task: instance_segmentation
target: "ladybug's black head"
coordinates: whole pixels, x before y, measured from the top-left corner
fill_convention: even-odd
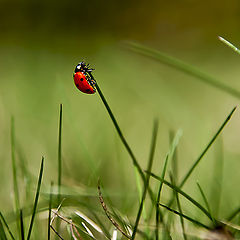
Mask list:
[[[87,64],[84,62],[80,62],[76,67],[74,72],[76,73],[77,72],[92,72],[93,69],[89,68],[89,64]]]
[[[80,62],[76,67],[74,72],[77,73],[75,72],[85,71],[86,65],[84,62]]]

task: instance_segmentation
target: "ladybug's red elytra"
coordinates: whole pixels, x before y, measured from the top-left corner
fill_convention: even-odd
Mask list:
[[[89,68],[89,64],[86,65],[84,62],[80,62],[76,67],[73,75],[74,81],[77,88],[82,92],[89,94],[93,94],[96,92],[95,85],[96,82],[95,81],[91,76],[92,76],[91,73],[93,70],[94,69]]]

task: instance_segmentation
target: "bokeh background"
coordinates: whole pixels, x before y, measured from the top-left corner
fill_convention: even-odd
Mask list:
[[[125,215],[136,214],[132,205],[137,198],[134,170],[130,159],[118,137],[111,121],[98,95],[87,95],[82,93],[74,86],[72,75],[76,64],[83,60],[96,69],[94,74],[117,119],[122,130],[143,168],[147,166],[153,122],[154,118],[159,118],[159,132],[153,172],[159,173],[169,147],[170,133],[182,128],[183,134],[178,147],[179,178],[185,174],[187,169],[199,155],[234,106],[238,105],[238,99],[167,66],[130,51],[127,44],[131,41],[160,50],[171,56],[178,58],[214,76],[218,81],[240,90],[239,75],[240,56],[218,40],[217,36],[223,36],[238,46],[240,42],[240,2],[235,0],[225,1],[201,1],[197,0],[169,1],[80,1],[53,1],[1,0],[0,5],[0,150],[1,173],[0,202],[5,212],[12,211],[13,205],[10,136],[10,118],[14,115],[16,134],[16,146],[17,162],[22,155],[26,162],[26,166],[33,175],[37,177],[41,156],[45,156],[44,185],[48,186],[51,180],[57,182],[57,151],[59,104],[63,103],[63,184],[69,188],[83,186],[96,189],[96,181],[99,177],[110,195],[114,196],[113,201]],[[192,182],[186,185],[186,190],[198,195],[195,182],[199,181],[209,196],[213,190],[208,187],[211,182],[223,182],[222,214],[239,205],[239,192],[235,190],[238,185],[239,177],[238,172],[239,166],[240,118],[238,109],[221,136],[210,150],[192,176]],[[222,158],[224,162],[222,179],[214,179],[214,169],[218,165],[217,158]],[[219,157],[222,145],[223,151]]]

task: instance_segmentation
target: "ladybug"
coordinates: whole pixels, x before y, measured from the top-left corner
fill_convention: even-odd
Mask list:
[[[80,62],[75,68],[73,76],[76,87],[82,92],[89,94],[94,94],[96,91],[95,85],[96,83],[91,74],[91,73],[94,69],[89,68],[89,64],[86,65],[85,62]]]

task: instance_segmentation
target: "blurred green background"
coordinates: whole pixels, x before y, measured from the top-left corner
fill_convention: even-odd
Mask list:
[[[153,60],[136,54],[127,48],[127,41],[134,41],[156,49],[187,62],[212,75],[221,82],[240,90],[239,76],[240,72],[240,57],[216,38],[221,35],[240,47],[240,2],[235,0],[225,1],[200,1],[196,0],[172,1],[53,1],[1,0],[0,5],[0,118],[1,204],[6,212],[13,208],[10,139],[10,117],[14,115],[16,128],[17,162],[20,155],[24,156],[27,168],[37,177],[41,156],[45,156],[44,184],[49,186],[50,180],[57,181],[57,149],[59,104],[63,103],[63,185],[71,187],[84,185],[96,189],[96,180],[100,177],[105,187],[112,194],[122,192],[121,197],[114,199],[117,206],[130,216],[136,212],[128,207],[137,199],[134,169],[130,159],[118,137],[110,119],[98,95],[87,95],[82,93],[74,86],[72,74],[76,64],[83,60],[95,68],[94,74],[118,121],[129,143],[143,168],[147,167],[153,119],[158,117],[160,125],[153,172],[160,173],[165,156],[169,148],[169,132],[183,129],[183,135],[178,148],[179,170],[180,179],[206,145],[233,107],[239,103],[238,99],[182,73]],[[207,186],[211,182],[223,181],[223,198],[221,204],[230,206],[233,210],[239,203],[239,192],[233,192],[238,183],[240,127],[240,118],[238,109],[221,138],[224,150],[223,156],[224,162],[223,179],[214,179],[213,171],[219,154],[219,140],[214,145],[191,177],[192,184],[186,184],[186,189],[198,195],[195,181],[199,181],[209,195],[212,190]],[[223,215],[226,208],[222,208]]]

